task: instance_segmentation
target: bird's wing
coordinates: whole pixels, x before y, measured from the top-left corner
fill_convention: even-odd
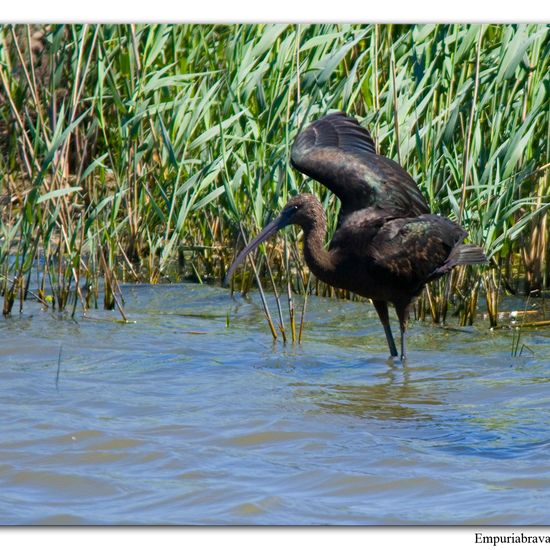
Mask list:
[[[393,219],[384,224],[371,241],[370,250],[376,268],[386,272],[388,276],[413,281],[418,281],[421,285],[434,278],[434,274],[445,265],[454,249],[461,244],[468,233],[460,226],[444,217],[429,214],[413,218]]]
[[[366,264],[376,273],[379,280],[393,281],[395,285],[404,284],[409,288],[419,286],[451,269],[446,269],[448,260],[467,235],[463,228],[450,220],[436,215],[426,214],[413,218],[396,218],[387,213],[379,213],[378,209],[370,208],[350,214],[336,232],[330,245],[331,251],[359,269]]]
[[[373,240],[381,229],[391,220],[395,218],[392,214],[373,206],[351,213],[344,221],[334,234],[329,246],[329,250],[340,250],[347,256],[362,258],[370,251],[370,246]]]
[[[332,113],[312,123],[297,136],[291,151],[291,163],[296,169],[326,186],[339,198],[342,204],[342,213],[344,217],[355,211],[373,206],[392,212],[398,216],[415,216],[429,212],[429,208],[412,177],[397,163],[381,155],[376,154],[375,144],[368,131],[352,118],[343,113]]]

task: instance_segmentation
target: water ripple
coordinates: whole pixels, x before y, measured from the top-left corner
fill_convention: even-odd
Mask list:
[[[407,367],[390,360],[375,312],[368,304],[311,298],[303,345],[272,344],[258,299],[231,298],[224,289],[193,285],[156,286],[138,285],[125,288],[127,314],[137,323],[128,325],[116,323],[117,312],[91,312],[93,319],[57,320],[37,308],[28,315],[0,320],[5,339],[1,350],[3,422],[0,428],[0,516],[5,524],[428,524],[497,523],[522,524],[547,522],[547,503],[550,496],[550,474],[547,467],[550,434],[550,336],[542,330],[522,335],[534,353],[528,357],[510,358],[512,334],[475,329],[452,331],[413,322],[410,337],[411,353]]]

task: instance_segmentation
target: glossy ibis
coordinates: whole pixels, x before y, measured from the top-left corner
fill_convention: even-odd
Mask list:
[[[309,268],[318,279],[332,286],[345,289],[372,300],[384,329],[391,356],[398,356],[389,321],[388,303],[394,304],[399,321],[401,336],[401,359],[406,357],[405,333],[410,305],[421,292],[425,284],[442,276],[456,266],[465,264],[484,263],[486,258],[481,248],[472,244],[462,244],[467,233],[461,226],[443,217],[431,214],[413,179],[396,163],[375,153],[374,144],[368,133],[354,120],[339,112],[316,121],[298,136],[292,150],[292,161],[295,167],[329,187],[340,199],[342,204],[340,222],[327,251],[325,244],[327,223],[325,213],[319,200],[312,194],[302,194],[290,199],[279,216],[265,227],[240,253],[227,273],[227,281],[245,257],[261,243],[283,227],[293,224],[300,225],[304,234],[304,257]]]

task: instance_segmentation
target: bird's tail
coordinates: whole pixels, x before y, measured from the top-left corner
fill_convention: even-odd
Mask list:
[[[453,266],[470,264],[487,263],[488,261],[484,251],[478,246],[474,244],[462,244],[453,248],[449,257],[446,263],[450,262]]]
[[[435,270],[430,278],[430,280],[437,278],[452,270],[455,266],[463,265],[487,263],[488,259],[482,249],[478,246],[474,244],[461,244],[454,247],[446,261],[442,266]]]

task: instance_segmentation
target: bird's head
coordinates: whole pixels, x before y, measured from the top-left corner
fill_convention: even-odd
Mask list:
[[[324,216],[324,212],[321,204],[318,199],[313,195],[308,193],[304,193],[293,197],[288,201],[278,217],[279,223],[278,229],[290,225],[299,225],[305,228],[313,222],[320,216]]]
[[[324,216],[321,204],[315,196],[310,194],[304,193],[291,198],[287,203],[277,218],[265,226],[259,234],[242,250],[233,263],[227,273],[224,282],[228,283],[236,269],[248,254],[254,250],[262,243],[278,231],[286,226],[295,224],[307,228],[319,216]]]

